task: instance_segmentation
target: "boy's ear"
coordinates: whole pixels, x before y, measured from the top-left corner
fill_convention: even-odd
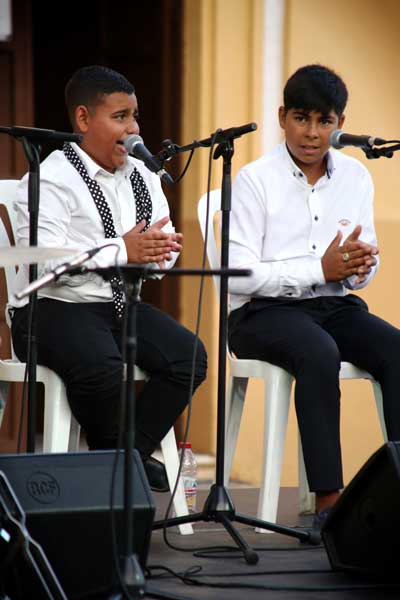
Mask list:
[[[285,128],[286,114],[285,108],[284,106],[280,106],[279,108],[278,115],[280,127],[283,129]]]
[[[90,116],[87,107],[83,105],[79,105],[75,110],[75,123],[77,128],[79,132],[86,133],[88,129],[89,120]]]

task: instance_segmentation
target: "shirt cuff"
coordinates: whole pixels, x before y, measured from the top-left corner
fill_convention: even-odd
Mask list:
[[[315,275],[315,285],[324,285],[328,282],[326,282],[322,266],[322,259],[315,261],[315,264],[313,265],[315,272],[314,277]]]
[[[103,240],[98,246],[99,248],[102,246],[107,246],[100,250],[92,259],[95,264],[99,267],[106,267],[114,265],[123,265],[127,264],[127,252],[124,240],[120,236],[119,238],[115,238]]]

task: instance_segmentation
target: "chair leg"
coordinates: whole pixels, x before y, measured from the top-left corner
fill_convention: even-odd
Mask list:
[[[388,439],[384,416],[383,403],[382,390],[380,384],[375,380],[371,380],[372,385],[379,418],[383,436],[385,443]]]
[[[237,442],[244,403],[248,382],[248,378],[230,377],[228,395],[227,394],[228,402],[226,407],[227,419],[227,425],[226,432],[224,474],[224,485],[228,486]]]
[[[308,484],[305,466],[300,434],[298,434],[298,462],[299,484],[299,514],[313,514],[315,511],[315,493],[310,492]]]
[[[263,520],[276,523],[281,475],[290,400],[290,395],[293,378],[284,370],[270,364],[265,380],[265,418],[264,441],[264,453],[258,509],[258,517]],[[255,528],[258,533],[268,533],[263,529]]]
[[[81,427],[75,418],[71,413],[71,418],[70,431],[68,449],[69,452],[78,452],[80,445],[80,435]]]
[[[179,466],[179,459],[176,442],[174,429],[172,427],[161,442],[161,448],[163,456],[169,484],[171,491],[174,489],[177,477]],[[182,479],[180,478],[176,491],[174,499],[174,508],[177,516],[183,516],[188,514],[188,510],[184,488]],[[180,533],[184,535],[191,534],[193,533],[193,529],[190,523],[180,524],[179,527]]]
[[[71,413],[67,398],[64,384],[58,376],[41,366],[41,375],[40,379],[44,384],[45,389],[44,398],[44,422],[43,445],[43,452],[47,453],[60,452],[67,452],[69,443],[71,419]]]

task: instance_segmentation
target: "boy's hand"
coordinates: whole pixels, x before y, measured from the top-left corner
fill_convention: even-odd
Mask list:
[[[366,276],[377,262],[375,256],[378,252],[378,248],[372,245],[358,240],[362,229],[359,224],[340,246],[343,234],[339,231],[329,246],[322,258],[322,266],[326,282],[333,281],[340,281],[354,274],[358,275],[357,282],[361,283],[365,280]]]
[[[171,260],[171,252],[180,252],[182,248],[181,242],[183,238],[182,234],[178,233],[168,233],[161,230],[170,220],[168,216],[155,223],[144,232],[143,229],[146,224],[145,219],[140,222],[122,237],[125,243],[127,251],[128,263],[140,264],[144,264],[152,262],[161,263],[167,260]]]

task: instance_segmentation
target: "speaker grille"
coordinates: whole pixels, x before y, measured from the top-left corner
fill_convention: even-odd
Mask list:
[[[0,455],[0,470],[4,472],[26,514],[26,525],[31,537],[41,545],[67,596],[78,596],[100,588],[111,586],[114,570],[110,509],[110,494],[111,478],[115,455],[115,451],[97,451],[97,452],[57,454]],[[146,563],[155,511],[154,501],[138,453],[133,451],[133,548],[143,568]],[[124,541],[123,503],[123,453],[117,464],[114,502],[117,539],[120,553]]]

